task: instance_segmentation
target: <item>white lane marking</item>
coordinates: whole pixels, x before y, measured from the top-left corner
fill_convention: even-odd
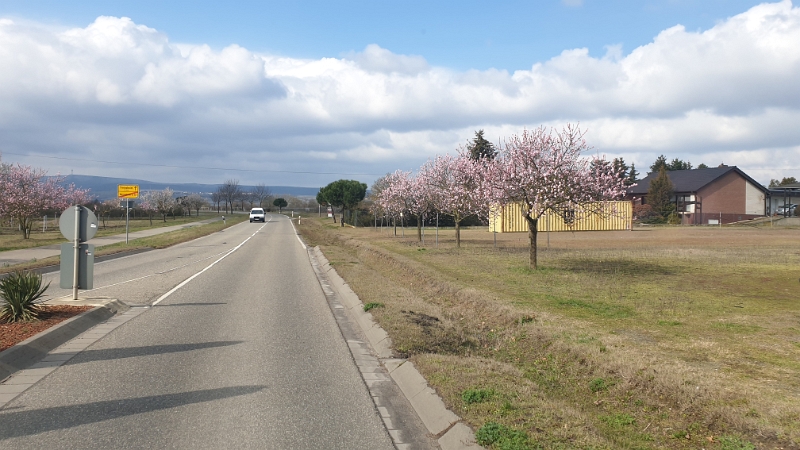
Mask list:
[[[290,222],[294,230],[296,238],[300,243],[303,248],[303,249],[307,249],[307,247],[300,238],[295,227],[293,220],[290,219]]]
[[[158,275],[161,275],[210,259],[226,253],[228,251],[224,251],[213,255],[193,261],[189,263],[144,276],[119,282],[108,285],[97,287],[90,290],[85,290],[85,292],[91,292],[106,288],[113,287],[137,281]],[[121,260],[137,256],[140,254],[135,254],[96,263],[99,264]],[[60,272],[55,272],[46,275],[52,275],[54,279],[58,278]],[[203,238],[207,236],[202,236],[187,242],[192,242]],[[58,298],[66,298],[72,296],[69,294]]]
[[[84,292],[92,292],[107,288],[113,287],[129,283],[138,281],[158,275],[162,275],[176,270],[182,268],[213,258],[227,252],[224,251],[180,266],[175,267],[159,272],[140,277],[119,282],[108,285],[102,286],[88,290],[84,290]],[[69,294],[59,298],[64,298],[71,297],[72,294]],[[136,256],[135,254],[130,256]]]
[[[241,247],[253,237],[262,229],[264,228],[267,222],[266,222],[255,232],[241,243],[229,251],[224,255],[200,271],[185,280],[163,295],[150,305],[155,306],[162,301],[203,273],[221,261]]]

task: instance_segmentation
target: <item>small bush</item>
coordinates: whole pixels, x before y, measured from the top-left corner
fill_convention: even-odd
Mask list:
[[[40,300],[46,290],[49,286],[49,283],[42,287],[42,275],[31,272],[15,271],[0,281],[0,297],[3,303],[0,306],[0,319],[9,322],[31,321],[37,319],[38,315],[41,311]]]
[[[673,225],[677,225],[681,224],[681,217],[675,212],[671,212],[667,218],[667,223]]]
[[[514,430],[503,425],[493,422],[488,422],[476,431],[476,442],[480,445],[501,450],[527,450],[541,448],[531,442],[529,436],[524,431]]]
[[[491,389],[468,389],[462,392],[462,401],[466,404],[482,403],[488,400],[495,395],[495,391]]]
[[[634,425],[636,422],[634,417],[628,414],[624,413],[614,414],[605,416],[601,416],[598,418],[610,428],[617,430],[619,430],[631,425]]]
[[[369,302],[363,306],[363,310],[366,312],[372,309],[382,307],[385,305],[383,303],[375,302]]]
[[[589,386],[590,390],[594,393],[607,390],[613,384],[602,378],[596,378],[590,381]]]
[[[722,450],[755,450],[756,446],[751,443],[734,436],[722,436],[718,439],[721,445],[720,448]]]

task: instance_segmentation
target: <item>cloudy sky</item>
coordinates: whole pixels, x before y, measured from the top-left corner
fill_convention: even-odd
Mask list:
[[[800,177],[800,9],[789,0],[771,3],[743,0],[555,0],[505,2],[449,1],[182,1],[75,1],[0,0],[0,152],[2,161],[32,165],[57,173],[127,177],[166,182],[221,182],[232,177],[246,184],[320,186],[342,177],[368,182],[395,169],[413,170],[437,154],[455,151],[481,128],[493,143],[532,127],[580,123],[596,153],[633,162],[643,175],[659,154],[709,165],[737,165],[761,183],[787,176]]]

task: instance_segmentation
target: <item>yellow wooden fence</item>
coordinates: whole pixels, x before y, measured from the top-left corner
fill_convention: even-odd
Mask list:
[[[628,201],[609,201],[602,204],[589,204],[570,209],[565,209],[558,211],[548,210],[538,221],[537,225],[538,231],[597,231],[630,230],[632,223],[632,203]],[[524,215],[523,204],[509,204],[509,205],[493,207],[490,217],[489,231],[502,233],[509,232],[528,232],[528,225]],[[594,212],[600,210],[603,212]]]

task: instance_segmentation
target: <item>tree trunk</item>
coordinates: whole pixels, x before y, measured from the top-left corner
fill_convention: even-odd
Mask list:
[[[422,219],[421,217],[417,217],[417,227],[418,241],[421,242],[422,242]]]
[[[457,248],[460,248],[460,220],[455,220],[455,216],[454,218],[455,226],[455,232]]]
[[[342,214],[340,218],[340,226],[343,227],[344,227],[345,223],[344,220],[345,214],[345,210],[346,209],[342,208]]]
[[[537,268],[537,232],[538,218],[534,219],[529,216],[525,216],[526,220],[528,224],[529,229],[530,249],[530,265],[531,269],[536,270]]]
[[[27,218],[19,218],[18,220],[23,236],[24,239],[29,239],[30,237],[30,232],[31,226],[29,223],[29,219]]]

